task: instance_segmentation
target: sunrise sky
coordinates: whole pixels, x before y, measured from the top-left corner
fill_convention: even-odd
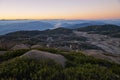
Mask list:
[[[0,0],[0,19],[120,19],[120,0]]]

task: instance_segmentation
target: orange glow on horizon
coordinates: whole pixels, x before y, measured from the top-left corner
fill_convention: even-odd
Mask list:
[[[120,19],[120,1],[118,0],[0,0],[0,19]]]
[[[3,17],[0,17],[0,19],[9,19],[10,20],[10,19],[35,19],[35,20],[39,20],[39,19],[71,19],[72,20],[72,19],[120,19],[120,16],[118,15],[113,16],[113,15],[95,15],[94,13],[93,15],[73,15],[73,16],[55,16],[55,15],[52,16],[52,15],[51,16],[49,15],[49,16],[35,16],[33,15],[33,16],[22,16],[20,15],[20,16],[3,16]],[[94,15],[94,16],[93,16]]]

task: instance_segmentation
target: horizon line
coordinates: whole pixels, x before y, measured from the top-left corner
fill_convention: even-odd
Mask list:
[[[1,20],[5,21],[8,20],[120,20],[120,18],[114,18],[112,19],[0,19]]]

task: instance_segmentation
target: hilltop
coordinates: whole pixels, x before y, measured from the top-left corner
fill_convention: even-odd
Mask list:
[[[119,80],[120,78],[120,65],[106,61],[106,60],[97,59],[89,56],[87,56],[80,52],[62,51],[57,49],[45,48],[41,48],[36,50],[20,50],[8,51],[0,56],[0,79],[5,80],[13,79],[20,80],[29,80],[27,79],[34,80],[40,80],[38,79],[45,80],[80,80],[78,79],[87,80],[85,79],[90,80],[104,80],[102,79],[111,80]],[[65,65],[64,67],[61,66],[61,62],[64,63],[64,59],[66,60]],[[63,60],[60,60],[61,59]]]

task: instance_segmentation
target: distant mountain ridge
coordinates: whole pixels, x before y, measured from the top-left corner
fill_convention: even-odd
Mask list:
[[[120,26],[108,24],[104,24],[106,25],[95,25],[84,27],[80,27],[79,29],[79,27],[74,29],[66,28],[62,27],[54,29],[47,29],[42,31],[38,30],[25,30],[17,31],[6,34],[7,35],[14,35],[12,34],[16,35],[17,33],[21,34],[22,33],[25,35],[31,35],[32,36],[40,34],[48,35],[53,34],[69,34],[73,32],[71,31],[77,30],[75,31],[80,31],[85,32],[92,33],[96,34],[94,33],[99,34],[106,34],[104,35],[115,34],[120,33]]]
[[[69,24],[69,26],[65,26],[65,28],[74,29],[84,27],[93,25],[90,23],[82,23],[80,24],[74,24],[70,26]]]
[[[40,31],[44,30],[49,29],[54,29],[62,27],[64,28],[73,29],[84,27],[98,25],[102,25],[109,24],[118,25],[119,27],[120,23],[120,20],[119,19],[117,20],[0,20],[0,35],[4,35],[4,34],[17,31],[21,31],[26,30],[24,31],[29,30],[42,30]]]
[[[14,23],[6,25],[0,25],[1,30],[0,28],[0,34],[5,34],[11,32],[19,31],[24,30],[44,30],[49,29],[55,27],[51,24],[46,22],[34,21],[32,22],[18,23]]]
[[[73,29],[63,28],[49,29],[41,31],[37,30],[33,30],[27,31],[29,30],[18,31],[6,34],[6,36],[10,36],[17,37],[18,35],[22,36],[25,35],[23,36],[28,36],[43,35],[58,35],[56,36],[63,35],[69,35],[73,33],[73,31],[77,31],[86,32],[90,34],[97,34],[108,35],[108,36],[120,38],[120,26],[107,24],[105,25],[97,25],[84,27]]]

